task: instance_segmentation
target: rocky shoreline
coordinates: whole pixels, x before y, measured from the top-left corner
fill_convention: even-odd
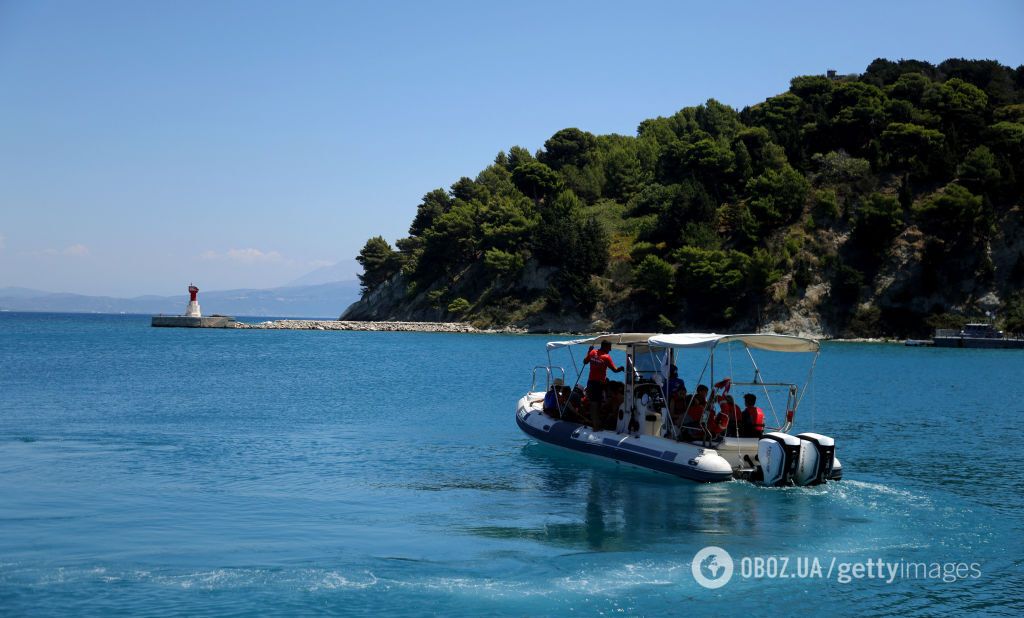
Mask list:
[[[401,332],[456,333],[483,334],[510,333],[524,333],[525,330],[509,327],[501,329],[479,329],[467,323],[453,322],[409,322],[387,321],[350,321],[328,320],[299,320],[290,319],[254,323],[234,322],[234,328],[247,329],[270,329],[338,331]]]
[[[581,331],[561,330],[535,331],[511,326],[493,329],[483,329],[477,328],[468,323],[458,322],[369,321],[345,320],[314,320],[284,319],[256,323],[232,322],[228,328],[266,330],[296,330],[394,332],[454,333],[477,334],[546,334],[554,336],[595,336],[608,331]],[[800,332],[795,334],[820,340],[841,343],[902,343],[902,339],[884,338],[833,338],[817,334]]]

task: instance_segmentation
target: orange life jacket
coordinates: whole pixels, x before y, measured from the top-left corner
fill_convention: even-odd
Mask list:
[[[741,421],[741,409],[735,404],[731,404],[726,401],[721,401],[720,406],[721,412],[725,414],[732,424],[739,425]]]
[[[713,435],[717,435],[723,433],[727,428],[729,424],[729,418],[726,414],[720,413],[709,418],[708,425],[707,425],[709,432]]]
[[[687,415],[694,424],[699,424],[703,414],[704,410],[707,405],[707,401],[702,401],[698,398],[694,397],[692,402],[687,411]]]
[[[744,409],[743,413],[748,419],[753,430],[757,432],[763,432],[765,425],[765,419],[763,411],[760,407],[752,406]]]

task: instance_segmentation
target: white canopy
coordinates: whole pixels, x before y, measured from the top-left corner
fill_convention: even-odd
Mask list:
[[[649,345],[658,347],[713,348],[720,344],[736,341],[742,342],[746,347],[779,352],[818,352],[821,346],[817,340],[795,336],[772,334],[743,334],[723,335],[711,333],[678,333],[674,334],[656,335],[649,338]]]
[[[624,350],[627,345],[647,343],[650,338],[657,336],[653,333],[612,333],[583,339],[548,342],[545,347],[549,350],[570,346],[583,345],[593,345],[596,347],[605,341],[609,341],[612,345],[613,349]]]

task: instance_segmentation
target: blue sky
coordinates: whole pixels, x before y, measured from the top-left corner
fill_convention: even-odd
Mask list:
[[[834,70],[859,73],[876,57],[923,59],[937,63],[949,57],[990,58],[1012,66],[1024,64],[1024,2],[718,2],[256,2],[0,1],[0,285],[124,296],[179,293],[192,280],[205,289],[278,286],[322,265],[352,259],[369,236],[380,234],[392,242],[405,234],[422,194],[476,173],[513,144],[536,150],[553,132],[572,125],[596,133],[634,134],[638,122],[714,98],[738,108],[784,91],[793,76]]]

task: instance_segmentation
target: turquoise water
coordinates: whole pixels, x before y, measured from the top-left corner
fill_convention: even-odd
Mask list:
[[[764,489],[739,482],[699,485],[562,454],[528,440],[514,425],[514,403],[530,385],[530,368],[545,361],[543,337],[436,334],[152,329],[146,317],[0,313],[0,614],[288,615],[325,612],[347,615],[650,615],[827,612],[843,615],[969,613],[1020,615],[1024,610],[1024,464],[1022,454],[1024,351],[910,349],[892,345],[826,344],[796,425],[835,436],[847,480],[818,488]],[[742,577],[741,566],[758,556],[791,561],[850,562],[975,563],[978,574],[950,581],[924,578],[868,579]],[[707,544],[725,548],[736,563],[732,581],[716,591],[700,587],[690,572],[691,558]]]

